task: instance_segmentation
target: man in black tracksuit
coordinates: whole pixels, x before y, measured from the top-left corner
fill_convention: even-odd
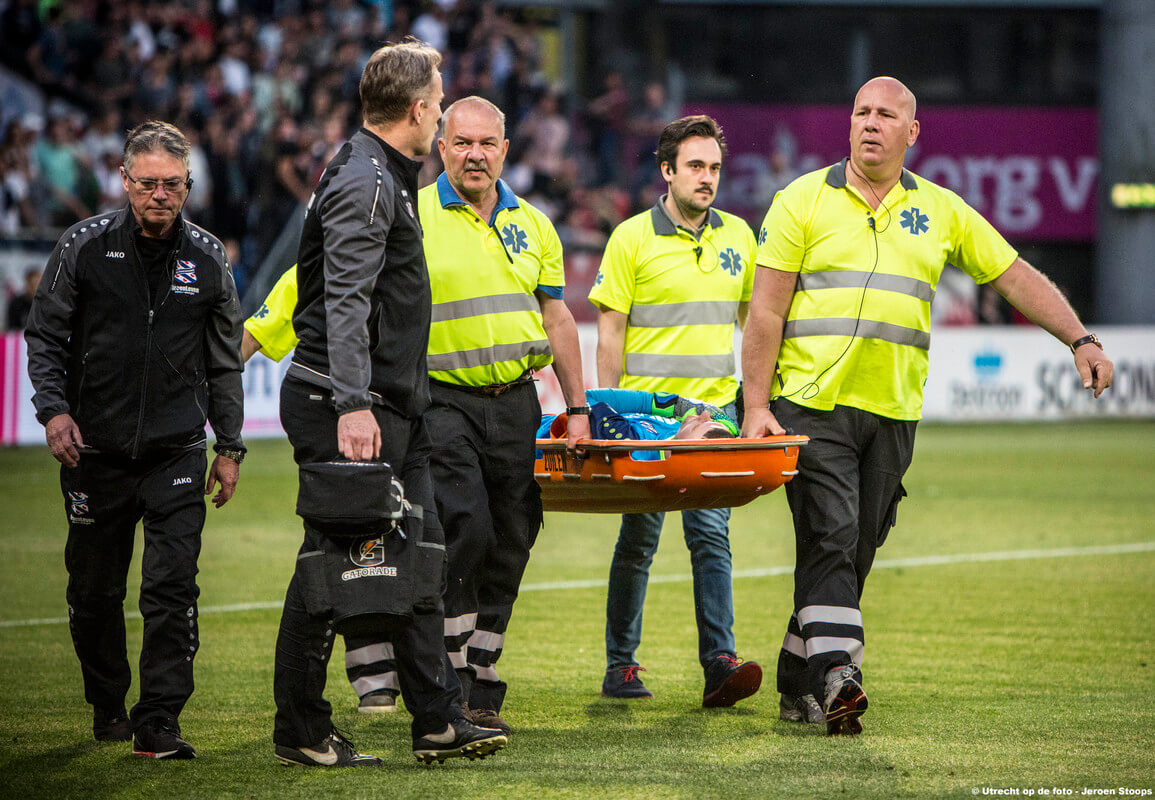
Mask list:
[[[444,650],[441,582],[444,578],[444,538],[436,518],[428,466],[430,442],[421,414],[430,403],[426,359],[431,311],[431,295],[417,211],[417,156],[428,154],[441,112],[440,54],[417,41],[379,48],[364,68],[360,86],[364,125],[329,163],[310,199],[299,250],[298,299],[293,321],[299,342],[281,392],[281,419],[300,466],[340,460],[389,463],[403,485],[406,500],[425,511],[421,541],[442,549],[436,584],[415,587],[428,601],[414,606],[411,620],[374,633],[393,641],[403,697],[412,715],[413,752],[421,760],[486,756],[507,744],[499,731],[474,726],[464,719],[459,685]],[[380,765],[379,758],[359,753],[332,725],[330,704],[322,697],[334,637],[334,620],[344,609],[317,605],[316,556],[349,531],[328,529],[309,509],[300,508],[306,528],[294,575],[289,585],[276,647],[274,695],[277,706],[274,728],[275,753],[283,763],[316,766]],[[350,494],[373,494],[350,486]]]
[[[232,495],[245,449],[240,438],[243,416],[240,346],[243,319],[225,250],[216,238],[182,218],[180,213],[191,181],[188,170],[189,144],[181,132],[168,123],[149,122],[135,128],[126,139],[122,177],[130,206],[77,223],[58,241],[35,297],[26,334],[33,401],[53,456],[62,463],[61,484],[70,528],[65,553],[70,629],[83,674],[86,700],[94,707],[93,731],[97,740],[134,740],[134,755],[158,758],[193,758],[196,752],[181,736],[177,718],[193,690],[193,660],[198,648],[196,573],[205,513],[204,496],[221,484],[213,503],[220,508]],[[136,524],[143,519],[145,535],[139,605],[144,621],[139,673],[140,699],[127,719],[124,702],[132,678],[126,654],[123,604]],[[206,418],[216,432],[216,456],[206,482]]]

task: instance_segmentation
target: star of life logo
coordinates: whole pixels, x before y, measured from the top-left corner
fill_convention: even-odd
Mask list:
[[[511,223],[502,228],[501,232],[504,244],[511,250],[513,255],[518,255],[524,250],[528,249],[528,238],[527,233],[515,224]]]
[[[929,230],[929,216],[922,213],[920,209],[916,207],[905,210],[900,214],[900,225],[908,230],[912,235],[917,236]]]
[[[384,536],[355,541],[350,546],[348,558],[356,568],[344,571],[341,575],[342,582],[369,577],[397,577],[397,570],[396,566],[385,566]]]
[[[741,255],[732,248],[727,248],[720,253],[720,263],[723,269],[731,275],[736,276],[742,272],[743,266]]]
[[[94,524],[94,520],[87,515],[90,513],[89,501],[89,497],[87,493],[69,490],[68,495],[70,512],[69,513],[69,521],[73,524],[84,524],[89,525]]]
[[[173,280],[172,291],[182,294],[194,295],[199,293],[199,288],[193,285],[197,283],[196,266],[194,262],[190,260],[177,260]]]

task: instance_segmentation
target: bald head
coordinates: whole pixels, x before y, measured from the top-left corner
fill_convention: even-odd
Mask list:
[[[916,100],[912,92],[899,81],[891,77],[876,77],[864,84],[857,93],[852,111],[850,133],[852,175],[867,181],[869,190],[888,189],[900,178],[906,150],[916,143],[920,126],[915,117]]]
[[[497,106],[481,97],[471,96],[454,102],[443,114],[443,135],[437,142],[448,180],[461,197],[488,215],[498,198],[497,182],[501,175],[509,144],[505,136],[504,115]]]
[[[867,81],[859,90],[855,99],[856,108],[863,94],[869,90],[877,90],[883,96],[892,98],[896,106],[908,113],[908,121],[913,121],[916,117],[916,109],[917,103],[914,94],[900,81],[895,78],[887,76],[879,76]]]
[[[478,115],[483,118],[489,116],[496,121],[500,129],[500,138],[505,139],[505,115],[495,104],[488,100],[479,96],[467,96],[456,101],[447,108],[442,116],[443,136],[449,129],[451,120],[457,112],[468,110],[473,115]]]

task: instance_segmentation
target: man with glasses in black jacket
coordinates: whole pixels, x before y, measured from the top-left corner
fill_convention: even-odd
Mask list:
[[[128,133],[121,176],[130,204],[124,209],[83,220],[65,232],[52,253],[33,303],[26,334],[33,401],[52,454],[62,464],[61,485],[70,528],[65,553],[70,628],[83,675],[86,699],[94,708],[93,734],[98,741],[133,741],[133,755],[156,758],[194,758],[195,750],[183,739],[177,719],[193,690],[193,659],[199,648],[196,574],[205,514],[204,497],[221,484],[212,501],[220,508],[233,496],[245,450],[241,437],[243,414],[240,348],[242,322],[237,293],[223,245],[213,235],[184,219],[181,213],[192,180],[188,171],[189,143],[179,129],[165,122],[146,122]],[[127,715],[124,702],[132,678],[126,654],[123,604],[136,524],[144,519],[140,609],[144,620],[139,701]],[[206,481],[206,418],[216,433],[216,454]]]

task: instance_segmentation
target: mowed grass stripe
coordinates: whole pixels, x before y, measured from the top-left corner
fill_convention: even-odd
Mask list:
[[[978,553],[937,555],[895,559],[881,559],[875,562],[872,569],[924,567],[956,564],[1129,554],[1155,551],[1155,541],[1126,544]],[[530,583],[522,585],[519,592],[541,592],[605,587],[605,579]],[[257,602],[201,607],[200,614],[217,614],[279,609],[283,606],[283,601],[262,601]],[[733,579],[759,578],[792,574],[794,566],[777,566],[773,567],[732,571]],[[0,628],[25,627],[68,623],[67,618],[46,618],[48,619],[0,620]],[[690,582],[693,577],[689,574],[657,575],[649,577],[649,584]],[[126,612],[125,619],[141,619],[140,612]]]

